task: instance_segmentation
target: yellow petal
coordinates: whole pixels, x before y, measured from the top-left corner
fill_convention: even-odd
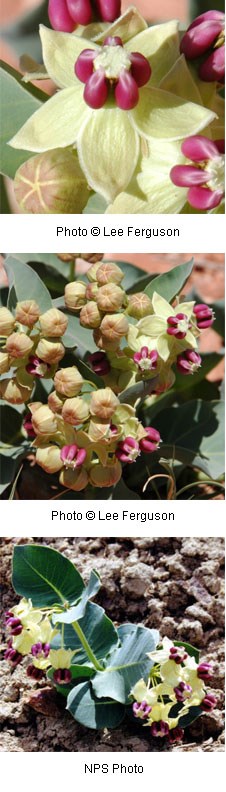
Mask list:
[[[37,152],[47,151],[52,149],[65,147],[75,143],[82,125],[85,121],[91,112],[83,100],[82,92],[83,88],[81,84],[60,91],[44,103],[27,121],[13,138],[9,142],[13,148]]]
[[[139,138],[132,126],[128,114],[118,108],[105,108],[95,111],[83,128],[78,141],[78,153],[80,164],[91,187],[109,201],[113,200],[129,183],[136,166],[139,153]]]
[[[59,87],[63,88],[73,86],[78,82],[74,70],[74,64],[83,49],[98,49],[98,47],[94,42],[66,33],[55,31],[48,28],[40,24],[40,36],[42,44],[43,56],[44,63],[49,76]]]
[[[214,120],[215,114],[208,109],[170,93],[157,88],[145,87],[140,89],[140,98],[138,103],[134,109],[130,113],[135,129],[142,135],[148,138],[154,138],[170,140],[178,140],[197,133]]]
[[[160,81],[171,68],[179,56],[179,36],[178,31],[179,25],[177,19],[163,24],[152,26],[137,35],[127,43],[126,48],[136,52],[142,53],[149,61],[152,70],[151,79],[151,85],[158,85]]]

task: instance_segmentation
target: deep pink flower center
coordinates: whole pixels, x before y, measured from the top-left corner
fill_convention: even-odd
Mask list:
[[[151,69],[148,60],[140,53],[134,52],[130,52],[124,47],[121,39],[117,36],[113,37],[109,36],[104,41],[103,46],[94,50],[90,48],[82,51],[75,63],[75,73],[78,79],[85,83],[84,94],[84,98],[87,104],[94,109],[99,109],[105,104],[108,98],[109,94],[113,92],[114,98],[117,106],[125,110],[129,110],[136,106],[139,100],[139,88],[143,86],[149,81],[151,74]]]
[[[74,469],[81,466],[85,460],[86,456],[86,452],[84,448],[79,448],[75,443],[70,445],[66,445],[62,448],[60,453],[60,457],[65,467]]]

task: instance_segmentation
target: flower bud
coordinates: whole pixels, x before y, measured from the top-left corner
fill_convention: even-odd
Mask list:
[[[87,277],[90,282],[97,282],[97,272],[100,267],[99,261],[97,261],[89,268],[86,274]]]
[[[32,392],[32,387],[20,385],[15,377],[10,380],[2,380],[0,383],[0,397],[11,404],[22,404],[27,401],[30,397]]]
[[[98,328],[94,330],[93,334],[93,338],[96,345],[100,350],[112,351],[113,352],[117,350],[118,346],[118,340],[113,340],[107,339],[107,337],[101,332],[99,328]]]
[[[56,417],[54,413],[50,409],[47,405],[43,405],[37,408],[32,416],[32,423],[34,430],[37,434],[54,434],[57,430],[58,426]]]
[[[117,460],[104,467],[99,463],[95,464],[89,468],[89,482],[95,487],[100,487],[98,488],[106,487],[110,487],[115,485],[121,479],[122,470],[120,462]]]
[[[161,440],[160,435],[158,431],[152,427],[148,427],[147,429],[146,427],[146,436],[141,439],[139,443],[140,450],[146,453],[150,453],[156,451]]]
[[[98,268],[96,272],[96,278],[98,285],[102,286],[109,283],[113,283],[119,285],[124,277],[124,273],[116,264],[112,263],[102,263]]]
[[[65,350],[63,344],[59,342],[53,342],[43,338],[39,342],[36,348],[36,353],[38,357],[45,362],[52,364],[58,363],[63,357],[65,353]]]
[[[125,301],[125,293],[120,287],[113,283],[114,284],[110,283],[99,287],[96,298],[98,309],[103,312],[114,312],[121,309]]]
[[[60,450],[57,446],[51,445],[43,448],[41,447],[37,449],[36,454],[36,462],[44,471],[48,473],[53,474],[61,470],[62,466],[62,461],[60,457]]]
[[[24,213],[52,214],[74,214],[81,213],[89,198],[89,193],[86,180],[78,161],[76,153],[64,148],[60,148],[40,154],[30,158],[20,166],[16,173],[14,183],[15,195],[18,205]]]
[[[67,284],[65,288],[65,303],[66,307],[72,311],[78,311],[85,305],[86,301],[86,284],[82,282],[76,281]]]
[[[104,317],[101,323],[100,328],[101,332],[106,338],[108,340],[113,342],[116,341],[119,343],[122,337],[126,336],[129,328],[129,324],[124,314],[111,314],[113,315],[108,315]]]
[[[43,334],[52,337],[59,337],[63,335],[67,329],[68,321],[67,317],[61,311],[56,308],[52,308],[47,311],[39,317],[40,326]]]
[[[25,300],[27,301],[18,302],[16,306],[15,317],[16,321],[26,326],[31,327],[36,323],[40,315],[40,310],[38,305],[35,300]]]
[[[85,327],[94,329],[100,326],[101,320],[101,314],[95,301],[90,301],[81,309],[80,316],[80,324]]]
[[[55,390],[48,396],[48,404],[53,413],[57,413],[61,414],[62,409],[63,405],[63,401],[61,400]]]
[[[8,336],[13,332],[15,324],[15,320],[13,314],[5,307],[0,307],[0,336]]]
[[[10,362],[9,355],[5,352],[0,352],[0,374],[2,374],[8,372],[10,367]]]
[[[157,737],[157,738],[161,737],[163,738],[169,735],[169,727],[168,723],[161,720],[160,721],[154,722],[151,725],[151,729],[150,729],[152,737]]]
[[[140,319],[144,317],[153,313],[152,303],[149,297],[145,293],[141,292],[139,293],[133,294],[128,297],[128,302],[127,313],[131,316],[137,319]]]
[[[33,342],[25,333],[13,332],[7,339],[6,344],[6,348],[7,352],[11,357],[18,358],[26,356],[33,348]]]
[[[120,402],[111,389],[107,387],[108,388],[100,389],[92,393],[90,404],[90,414],[94,415],[104,421],[108,421],[113,415],[116,409]]]
[[[75,425],[81,424],[88,419],[89,415],[89,408],[87,403],[83,399],[79,397],[74,398],[66,399],[62,409],[62,416],[65,421],[70,424]]]
[[[73,397],[78,395],[80,391],[83,384],[83,378],[78,370],[76,366],[72,366],[64,369],[63,368],[56,372],[54,379],[54,384],[57,392],[65,396],[69,397]]]
[[[96,282],[92,283],[89,283],[86,288],[86,299],[90,301],[92,300],[96,301],[96,298],[98,290],[98,286]]]

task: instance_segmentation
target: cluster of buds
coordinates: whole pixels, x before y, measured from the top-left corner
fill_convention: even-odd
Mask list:
[[[65,369],[60,369],[53,378],[57,390],[50,394],[47,406],[37,402],[30,405],[32,429],[36,437],[33,445],[36,449],[36,462],[48,473],[60,473],[60,485],[76,491],[82,491],[88,484],[95,487],[110,487],[118,482],[122,474],[122,463],[133,463],[142,452],[151,453],[159,447],[160,433],[152,427],[144,428],[137,418],[134,407],[125,404],[121,404],[112,390],[108,387],[90,392],[83,391],[83,379],[75,366]]]
[[[212,670],[209,663],[197,663],[194,656],[187,653],[185,647],[176,645],[165,636],[160,647],[147,655],[153,662],[147,685],[143,679],[139,680],[131,691],[134,701],[132,707],[134,716],[144,721],[144,725],[150,728],[151,736],[156,737],[167,738],[171,743],[183,740],[183,730],[180,725],[180,721],[183,717],[188,715],[191,708],[197,708],[197,716],[200,711],[209,712],[216,706],[217,701],[214,695],[206,690],[205,684],[212,678]]]
[[[23,598],[19,603],[9,611],[5,613],[5,620],[6,630],[8,635],[7,646],[4,656],[14,667],[23,661],[27,656],[31,660],[26,669],[27,676],[37,681],[41,680],[51,666],[53,669],[53,678],[56,683],[61,684],[68,684],[71,680],[71,675],[70,668],[74,651],[62,648],[57,650],[51,649],[51,643],[59,630],[52,626],[51,617],[54,613],[54,607],[48,611],[34,608],[31,601]]]
[[[121,4],[120,0],[49,0],[48,7],[48,13],[51,26],[56,30],[71,33],[79,25],[85,26],[89,24],[95,19],[110,23],[114,21],[120,14],[120,10]]]
[[[201,332],[213,324],[214,318],[212,309],[207,305],[193,301],[178,303],[174,307],[158,294],[154,293],[152,299],[144,292],[127,295],[122,286],[123,272],[115,263],[95,263],[87,272],[88,285],[82,280],[67,284],[65,291],[65,305],[70,311],[79,313],[81,325],[93,329],[93,337],[99,351],[87,356],[87,362],[94,372],[103,378],[105,385],[109,387],[117,394],[140,381],[152,380],[151,392],[158,394],[172,386],[175,378],[173,366],[183,375],[194,374],[201,365],[201,357],[197,350],[197,341]]]
[[[177,165],[172,168],[170,172],[171,181],[178,187],[188,188],[187,199],[188,203],[194,208],[201,211],[214,209],[221,203],[224,196],[225,154],[225,143],[223,139],[213,141],[210,139],[201,135],[196,135],[185,139],[182,144],[181,149],[183,155],[187,158],[188,162],[183,165]]]
[[[3,343],[0,354],[0,373],[3,377],[0,383],[0,392],[1,398],[12,404],[19,404],[26,403],[30,397],[36,380],[42,378],[51,378],[63,356],[65,351],[61,338],[65,333],[68,321],[66,316],[56,308],[51,308],[43,313],[34,299],[17,303],[14,315],[9,309],[4,307],[0,308],[0,335]]]
[[[222,83],[224,82],[225,66],[225,36],[224,32],[225,24],[225,17],[224,13],[216,10],[210,10],[197,17],[191,24],[182,38],[181,42],[180,49],[187,59],[191,61],[199,59],[198,73],[201,80],[209,82],[216,81]]]
[[[151,68],[148,61],[145,56],[138,52],[129,52],[124,48],[122,40],[119,36],[109,36],[104,39],[103,46],[96,49],[84,49],[79,56],[75,63],[75,73],[77,77],[81,82],[85,83],[85,87],[83,96],[86,103],[93,109],[98,109],[103,107],[112,91],[115,102],[120,109],[128,111],[134,108],[137,104],[139,100],[139,87],[143,87],[149,80],[151,75]]]

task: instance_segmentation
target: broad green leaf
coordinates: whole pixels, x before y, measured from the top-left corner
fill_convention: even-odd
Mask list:
[[[196,134],[213,121],[216,114],[200,105],[185,100],[180,97],[157,88],[145,87],[140,89],[140,98],[138,103],[135,108],[131,111],[131,120],[137,132],[147,138],[165,140],[179,140],[190,135]]]
[[[84,616],[80,621],[80,626],[93,652],[98,660],[103,660],[113,647],[118,644],[118,634],[111,620],[105,614],[104,609],[95,604],[88,602]],[[79,664],[87,663],[87,655],[81,644],[76,632],[70,625],[65,625],[64,636],[64,640],[65,648],[70,649],[74,649],[76,653],[76,662]],[[60,640],[58,635],[53,640],[52,648],[60,648]]]
[[[20,454],[18,454],[16,458],[12,458],[12,456],[6,456],[0,453],[1,484],[0,482],[0,494],[2,494],[13,481],[16,475],[17,471],[19,467],[19,464],[22,459],[24,455],[24,450],[22,450]]]
[[[203,469],[211,478],[216,479],[224,472],[224,404],[218,401],[214,402],[205,402],[198,399],[179,406],[166,409],[158,414],[158,429],[163,440],[161,447],[161,456],[174,459],[178,459],[187,465]]]
[[[22,301],[28,299],[34,299],[38,304],[42,312],[44,312],[52,307],[51,297],[47,289],[37,274],[28,266],[13,257],[8,257],[4,262],[4,266],[8,275],[9,281],[9,291],[8,306],[11,311],[15,306],[17,301]]]
[[[203,714],[203,710],[198,706],[193,706],[189,708],[189,710],[186,715],[184,715],[180,718],[179,719],[178,724],[181,728],[185,728],[186,727],[196,720],[199,716]],[[171,708],[170,713],[169,712],[170,717],[176,717],[178,716],[183,705],[181,704],[176,704]]]
[[[67,275],[69,271],[69,267],[68,263],[61,261],[56,254],[42,253],[29,253],[24,254],[20,253],[17,253],[13,256],[18,259],[22,262],[28,265],[33,264],[33,262],[37,265],[39,263],[52,269],[57,273],[67,280]],[[64,302],[62,297],[62,301],[64,305]]]
[[[99,193],[109,202],[113,200],[129,184],[136,166],[139,153],[139,138],[132,126],[128,116],[123,110],[114,106],[101,109],[89,116],[79,135],[77,146],[79,161],[88,183],[95,191]]]
[[[0,168],[1,172],[13,179],[16,171],[22,163],[30,157],[29,151],[13,151],[8,144],[9,140],[15,135],[17,131],[36,110],[42,106],[41,95],[41,91],[39,97],[33,95],[21,81],[21,75],[13,70],[11,74],[8,70],[8,66],[1,68],[0,71],[1,115],[1,147]],[[44,99],[46,94],[43,94]]]
[[[1,406],[1,438],[2,442],[13,446],[13,444],[17,441],[20,434],[21,427],[22,423],[22,417],[18,411],[14,409],[11,405],[4,403]]]
[[[92,686],[95,694],[98,698],[107,695],[111,698],[121,703],[126,703],[131,690],[137,681],[142,677],[146,678],[153,664],[151,660],[147,657],[147,653],[154,650],[159,637],[157,631],[153,631],[143,627],[137,626],[136,630],[131,634],[127,634],[123,636],[122,646],[115,650],[110,657],[110,663],[104,672],[97,672],[92,682]]]
[[[211,353],[207,353],[202,355],[202,364],[195,374],[192,376],[186,376],[182,375],[178,372],[176,375],[176,379],[173,388],[176,394],[184,391],[189,390],[199,384],[206,376],[213,369],[221,362],[223,356],[217,353],[213,352]]]
[[[82,594],[84,587],[84,583],[79,573],[71,562],[59,552],[48,547],[33,544],[29,545],[18,546],[14,548],[13,565],[13,585],[16,592],[21,595],[32,600],[33,606],[38,607],[52,606],[57,603],[64,605],[66,601],[72,604]]]
[[[83,589],[82,595],[80,600],[78,604],[69,608],[64,612],[57,615],[53,616],[53,623],[55,624],[62,623],[67,624],[71,624],[75,621],[79,620],[84,616],[87,604],[89,600],[93,598],[98,591],[101,585],[100,579],[98,575],[95,570],[92,570],[89,581],[87,587]]]
[[[83,725],[94,729],[115,728],[122,722],[125,712],[125,708],[116,702],[106,698],[97,699],[93,693],[89,682],[84,682],[74,688],[69,694],[67,701],[67,708],[76,720]]]
[[[127,487],[125,482],[124,482],[123,478],[121,478],[117,485],[113,488],[113,491],[110,500],[121,500],[126,502],[128,500],[140,500],[140,496],[138,494],[131,490]]]
[[[187,281],[193,269],[194,260],[193,258],[185,263],[172,268],[169,272],[156,276],[146,288],[145,291],[148,296],[152,298],[154,292],[156,292],[170,302],[180,293]]]
[[[26,122],[10,140],[10,146],[14,149],[24,149],[34,152],[43,152],[58,148],[64,148],[75,143],[82,124],[89,118],[90,112],[82,97],[82,91],[80,85],[75,84],[75,86],[67,88],[58,92],[50,98],[30,116]]]
[[[97,351],[96,346],[93,340],[92,333],[89,329],[83,328],[80,324],[78,316],[72,316],[73,321],[74,322],[70,321],[70,329],[73,322],[74,326],[73,332],[74,342],[73,346],[76,346],[76,356],[83,358],[87,354],[87,350],[92,353]],[[93,379],[90,376],[89,379]]]

